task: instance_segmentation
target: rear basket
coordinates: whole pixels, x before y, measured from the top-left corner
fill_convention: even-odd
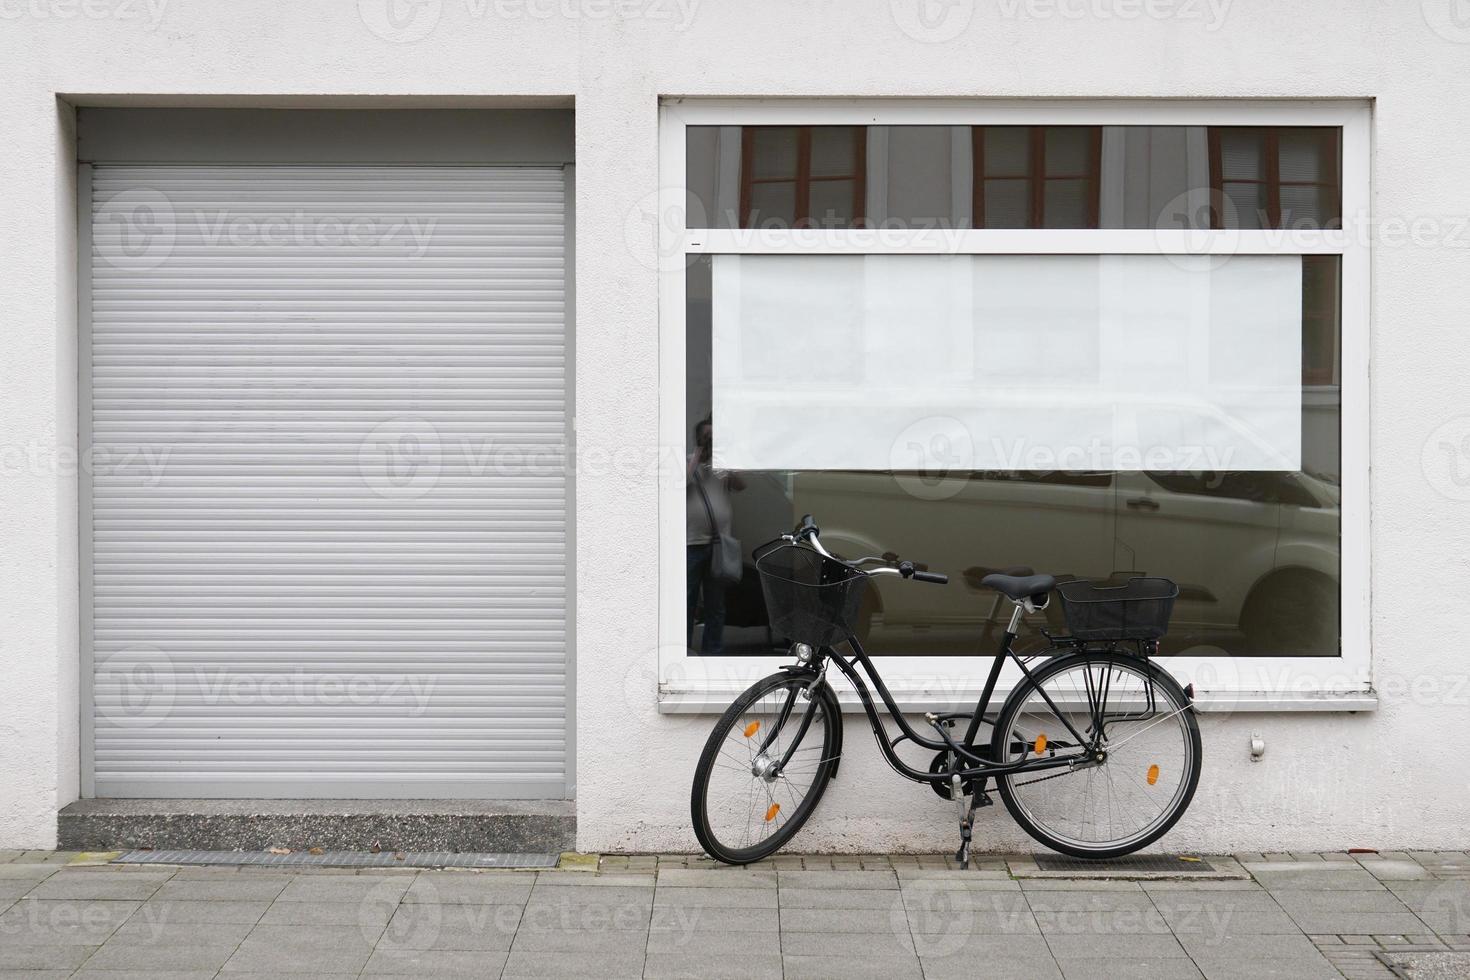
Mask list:
[[[1103,586],[1087,581],[1074,581],[1059,584],[1056,589],[1062,600],[1066,622],[1071,635],[1080,640],[1157,640],[1166,634],[1178,588],[1171,580],[1155,577],[1133,577],[1121,586]]]

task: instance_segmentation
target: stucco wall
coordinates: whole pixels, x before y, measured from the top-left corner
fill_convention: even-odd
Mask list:
[[[658,186],[656,128],[659,95],[1346,97],[1375,99],[1374,208],[1384,235],[1373,251],[1372,394],[1374,669],[1384,696],[1373,714],[1207,717],[1207,767],[1198,800],[1169,844],[1210,850],[1348,846],[1467,847],[1465,767],[1442,755],[1470,720],[1461,590],[1470,542],[1470,486],[1455,468],[1470,447],[1470,346],[1462,339],[1470,295],[1466,173],[1470,146],[1470,32],[1449,19],[1450,0],[1335,2],[1068,0],[828,3],[823,0],[657,3],[646,0],[427,0],[390,21],[387,0],[315,4],[252,0],[223,4],[157,0],[0,0],[0,208],[5,276],[0,276],[0,720],[0,847],[46,847],[54,841],[56,808],[77,795],[75,478],[74,351],[68,117],[57,102],[171,104],[206,95],[239,105],[462,104],[505,96],[574,97],[577,111],[577,437],[584,460],[657,445],[657,266],[653,233],[629,217]],[[686,792],[703,725],[656,714],[650,664],[656,653],[656,491],[648,466],[584,467],[577,480],[578,809],[583,849],[692,848]],[[951,813],[936,798],[888,773],[861,729],[853,727],[841,777],[801,845],[860,850],[952,847]],[[1020,843],[1008,819],[987,812],[980,837],[999,846]],[[1248,761],[1247,737],[1257,730],[1268,740],[1265,761]]]

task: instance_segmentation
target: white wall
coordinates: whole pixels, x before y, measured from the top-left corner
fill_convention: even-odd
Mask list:
[[[1128,0],[1016,4],[757,0],[737,4],[648,2],[428,0],[396,35],[379,0],[329,4],[96,0],[80,8],[58,0],[0,1],[3,269],[0,284],[0,590],[0,848],[54,844],[54,810],[76,794],[76,608],[75,481],[55,454],[75,444],[68,138],[57,101],[170,104],[210,95],[237,105],[465,104],[506,95],[576,99],[578,440],[585,461],[577,485],[580,845],[586,850],[692,848],[686,792],[704,723],[656,715],[651,664],[656,652],[656,491],[652,467],[605,462],[656,451],[657,265],[653,232],[636,221],[638,203],[657,189],[656,106],[659,95],[1347,97],[1376,99],[1373,173],[1377,221],[1421,223],[1389,230],[1373,255],[1372,428],[1375,671],[1385,692],[1377,713],[1206,718],[1207,767],[1199,799],[1168,843],[1176,848],[1467,847],[1465,766],[1445,751],[1469,720],[1462,589],[1470,546],[1470,491],[1449,470],[1470,426],[1470,345],[1463,341],[1470,289],[1462,219],[1470,205],[1464,173],[1470,161],[1470,32],[1457,33],[1443,0],[1384,5],[1376,0],[1132,5]],[[949,811],[924,789],[896,780],[855,726],[840,779],[801,844],[814,850],[953,847]],[[1020,843],[1007,819],[988,812],[980,839],[1003,847]],[[1266,760],[1250,764],[1245,745],[1253,730],[1267,737]],[[938,23],[919,20],[919,8],[942,14]]]

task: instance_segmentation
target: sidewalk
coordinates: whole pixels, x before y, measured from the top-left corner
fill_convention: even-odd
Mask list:
[[[982,856],[970,871],[951,870],[944,856],[784,856],[750,869],[726,869],[689,856],[573,857],[557,871],[352,870],[108,865],[105,859],[50,852],[0,852],[0,980],[16,977],[175,980],[218,977],[243,980],[295,974],[333,976],[865,978],[993,978],[1096,980],[1388,978],[1423,978],[1470,977],[1470,854],[1462,852],[1366,855],[1236,855],[1246,880],[1127,880],[1013,876],[1035,867],[1029,856]]]

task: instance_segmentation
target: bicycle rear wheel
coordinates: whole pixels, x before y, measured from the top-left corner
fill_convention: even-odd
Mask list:
[[[697,767],[691,794],[691,812],[695,834],[708,855],[727,864],[747,864],[772,855],[798,832],[819,801],[837,764],[840,747],[840,714],[835,695],[825,681],[819,683],[810,701],[801,695],[814,675],[780,673],[763,678],[740,696],[719,719],[706,744]],[[795,745],[786,765],[774,768]]]
[[[1058,852],[1078,857],[1105,858],[1129,854],[1159,839],[1183,816],[1197,787],[1202,759],[1201,737],[1189,698],[1172,677],[1145,659],[1117,654],[1084,652],[1060,656],[1042,665],[1011,694],[998,717],[992,744],[993,758],[1008,763],[1037,758],[1074,759],[1077,765],[1012,773],[997,777],[998,790],[1015,820],[1035,839]],[[1084,738],[1078,745],[1073,729]]]

